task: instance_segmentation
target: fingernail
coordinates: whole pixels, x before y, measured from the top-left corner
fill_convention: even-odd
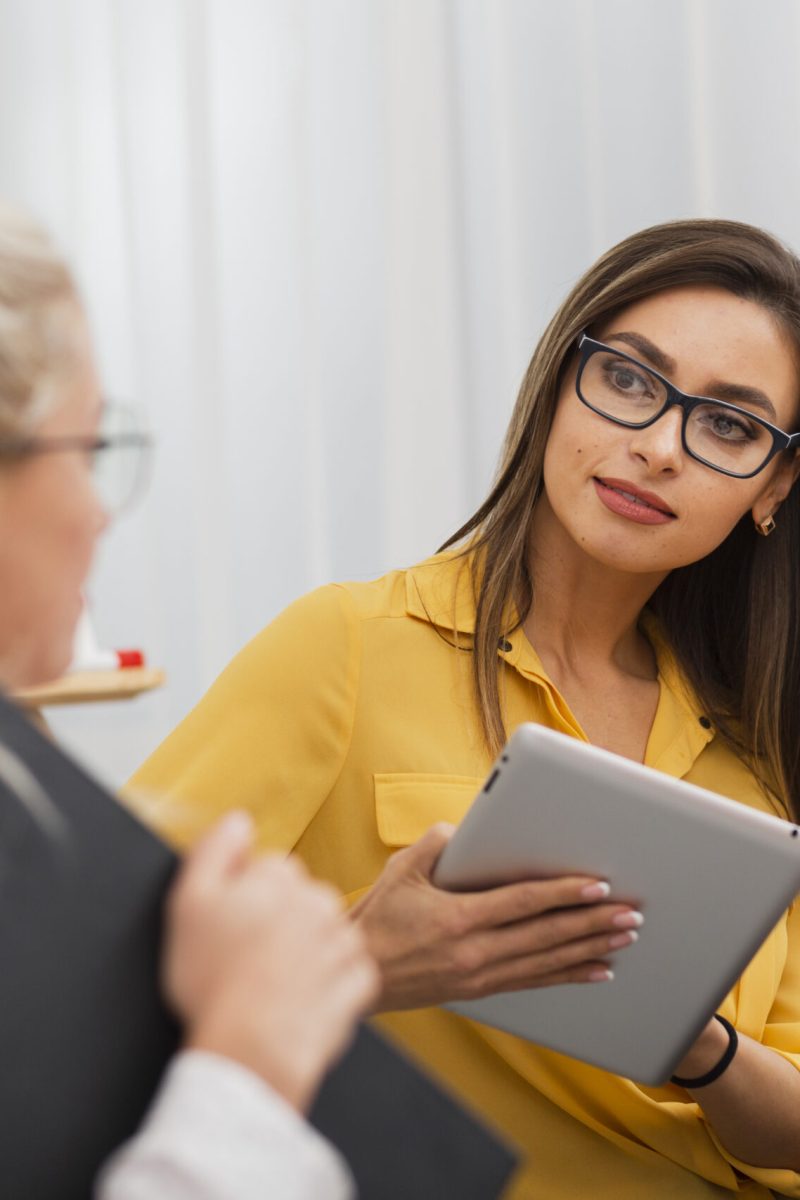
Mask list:
[[[610,895],[610,885],[604,881],[598,881],[585,886],[582,890],[580,894],[582,898],[587,900],[604,899]]]
[[[608,944],[611,949],[615,949],[622,948],[637,941],[639,935],[635,930],[631,929],[629,931],[612,936],[609,940]]]
[[[614,974],[612,970],[608,968],[603,968],[601,969],[593,969],[588,976],[589,981],[594,982],[604,982],[614,980]]]
[[[616,914],[612,919],[612,924],[619,928],[627,929],[635,927],[640,927],[644,922],[644,917],[641,912],[635,910],[631,911],[627,911]]]

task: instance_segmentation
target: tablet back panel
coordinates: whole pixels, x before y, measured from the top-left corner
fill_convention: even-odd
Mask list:
[[[517,730],[440,860],[435,877],[437,885],[457,890],[487,887],[508,880],[586,873],[609,880],[614,898],[634,902],[646,916],[638,943],[609,958],[616,977],[608,983],[533,989],[450,1005],[458,1012],[640,1082],[658,1085],[666,1080],[800,889],[800,838],[794,825],[532,723]]]

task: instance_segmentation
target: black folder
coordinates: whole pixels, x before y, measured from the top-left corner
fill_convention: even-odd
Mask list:
[[[0,696],[0,1195],[11,1200],[85,1200],[92,1195],[92,1181],[105,1157],[135,1131],[155,1091],[168,1058],[179,1044],[179,1031],[159,995],[158,972],[163,897],[178,863],[175,855],[74,762],[43,736],[14,704]],[[362,1026],[351,1049],[324,1081],[311,1120],[340,1148],[352,1167],[362,1200],[447,1200],[489,1200],[500,1195],[516,1163],[512,1151],[372,1031]]]
[[[398,1051],[368,1027],[362,1025],[350,1051],[325,1079],[309,1118],[344,1154],[356,1179],[360,1200],[484,1200],[501,1196],[518,1160],[512,1151]]]

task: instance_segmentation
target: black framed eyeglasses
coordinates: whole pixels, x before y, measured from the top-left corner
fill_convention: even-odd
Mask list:
[[[800,446],[800,432],[789,434],[748,410],[725,401],[685,394],[659,373],[625,352],[595,340],[582,333],[577,344],[580,355],[575,387],[578,397],[589,409],[615,423],[630,428],[646,428],[660,419],[669,408],[677,404],[682,409],[682,445],[689,456],[712,469],[736,478],[751,478],[765,468],[777,453]]]
[[[14,461],[41,454],[76,452],[86,455],[91,467],[94,487],[106,512],[115,516],[130,506],[146,485],[153,440],[143,427],[143,422],[137,410],[132,406],[105,401],[103,407],[97,436],[39,436],[0,438],[0,461]]]

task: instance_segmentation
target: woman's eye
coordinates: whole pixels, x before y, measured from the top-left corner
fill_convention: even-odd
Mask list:
[[[756,430],[745,420],[724,410],[707,413],[703,423],[707,425],[716,436],[729,442],[734,441],[746,441],[753,440],[756,436]]]
[[[611,364],[606,367],[606,375],[613,387],[619,392],[632,396],[647,396],[651,394],[649,382],[645,376],[630,366],[622,364]]]

